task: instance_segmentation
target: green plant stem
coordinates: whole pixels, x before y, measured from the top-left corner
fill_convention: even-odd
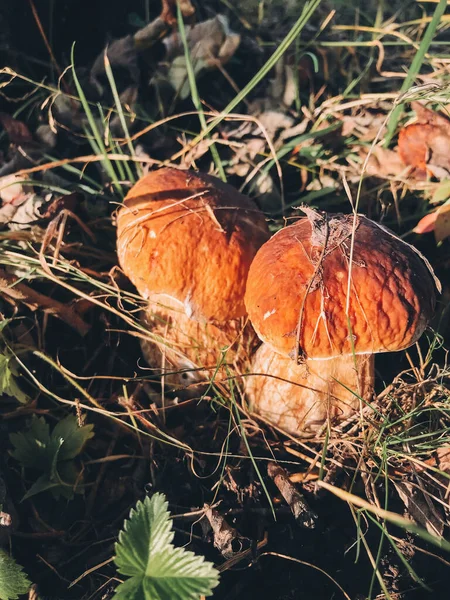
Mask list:
[[[198,113],[200,123],[203,131],[207,130],[207,124],[196,82],[195,72],[190,55],[185,26],[184,27],[183,17],[179,3],[177,3],[177,19],[180,35],[183,45],[187,71],[191,94],[192,101]],[[219,176],[226,183],[226,175],[215,143],[211,143],[210,150],[215,164],[218,170]],[[209,134],[204,134],[209,138]]]
[[[437,28],[447,6],[447,0],[439,0],[432,19],[427,28],[419,48],[414,58],[401,88],[400,92],[404,93],[413,85],[423,63],[425,56],[431,44]],[[393,110],[387,126],[387,131],[384,143],[384,147],[388,147],[396,131],[398,122],[403,109],[401,103]]]
[[[209,134],[213,131],[215,127],[223,121],[228,115],[254,88],[270,71],[280,59],[292,43],[294,42],[308,22],[312,15],[321,3],[321,0],[312,0],[305,4],[302,13],[289,32],[272,55],[254,77],[250,81],[221,112],[219,116],[212,120],[208,126],[189,144],[188,148],[194,147]],[[186,149],[183,149],[171,158],[174,160],[185,153]]]

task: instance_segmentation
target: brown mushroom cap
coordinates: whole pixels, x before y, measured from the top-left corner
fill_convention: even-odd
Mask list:
[[[420,337],[432,315],[436,299],[435,291],[439,284],[426,260],[412,247],[381,226],[361,215],[356,218],[348,311],[351,333],[347,321],[347,298],[349,269],[354,219],[352,215],[328,215],[306,208],[307,217],[281,230],[261,247],[252,264],[249,274],[245,299],[248,314],[260,338],[278,352],[292,358],[298,353],[310,358],[324,358],[354,353],[359,354],[401,350],[410,346]]]
[[[214,320],[220,322],[238,318],[246,314],[243,296],[249,267],[258,249],[269,237],[268,229],[263,215],[251,200],[217,178],[203,174],[164,167],[145,176],[130,190],[117,216],[118,238],[117,246],[119,261],[122,268],[144,298],[149,298],[153,293],[165,294],[183,304],[187,315],[202,321]]]

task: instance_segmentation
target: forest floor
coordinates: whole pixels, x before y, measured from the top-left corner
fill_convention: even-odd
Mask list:
[[[26,0],[0,7],[0,46],[7,61],[0,71],[0,418],[0,548],[22,566],[29,582],[8,592],[0,563],[0,598],[20,598],[96,600],[113,598],[122,578],[113,559],[119,531],[138,501],[159,491],[166,495],[173,520],[175,543],[211,560],[221,574],[213,599],[402,599],[448,598],[449,575],[450,383],[447,349],[450,338],[450,80],[450,11],[445,2],[352,2],[348,0],[182,1],[183,24],[174,5],[138,0],[123,2],[61,0],[46,3]],[[143,301],[117,265],[115,212],[132,185],[145,173],[164,164],[218,175],[256,201],[273,233],[301,214],[300,204],[329,212],[362,213],[387,227],[425,254],[442,284],[434,319],[418,343],[403,352],[376,355],[376,398],[360,415],[305,438],[292,436],[250,413],[243,392],[244,372],[234,372],[227,387],[212,379],[205,395],[178,402],[179,390],[164,389],[143,361],[139,341],[145,333],[138,317]],[[270,473],[275,460],[310,508],[296,520]],[[231,550],[223,540],[223,530],[231,531]]]

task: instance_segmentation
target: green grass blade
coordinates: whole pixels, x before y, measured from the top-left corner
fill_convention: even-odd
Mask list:
[[[207,124],[197,86],[194,67],[191,58],[187,40],[186,31],[179,2],[177,4],[177,18],[180,35],[183,45],[187,71],[192,101],[198,113],[199,119],[203,132],[205,132],[207,128]],[[213,142],[210,147],[211,154],[221,179],[226,182],[226,175],[216,146]],[[204,135],[209,138],[209,134]]]
[[[297,38],[313,14],[320,4],[322,0],[311,0],[305,4],[302,13],[286,36],[268,60],[258,72],[250,81],[223,110],[219,116],[212,120],[205,130],[194,139],[190,145],[193,147],[213,131],[215,127],[223,121],[227,116],[240,102],[244,100],[247,96],[254,88],[270,71],[280,59],[290,46]],[[172,159],[184,153],[184,149]]]
[[[426,30],[423,38],[409,69],[400,91],[405,92],[410,89],[414,83],[415,79],[419,72],[424,60],[426,54],[431,44],[439,24],[447,6],[447,0],[439,0],[433,16]],[[402,105],[401,103],[393,110],[387,126],[387,131],[384,143],[385,148],[389,145],[396,131],[398,122],[402,111]]]
[[[117,112],[126,140],[127,146],[131,156],[135,157],[135,150],[132,141],[130,140],[130,136],[125,117],[123,109],[118,92],[111,66],[106,52],[104,53],[104,60],[105,70],[114,100]],[[136,162],[136,167],[138,170],[138,175],[142,176],[142,170],[140,164]],[[130,180],[134,183],[135,179]]]
[[[96,123],[92,112],[76,73],[74,62],[74,43],[71,50],[71,65],[74,81],[81,104],[88,121],[91,132],[94,139],[89,141],[92,143],[95,139],[97,153],[103,157],[102,164],[117,190],[123,195],[121,187],[119,183],[113,166],[107,155],[106,149],[104,145],[102,137]]]

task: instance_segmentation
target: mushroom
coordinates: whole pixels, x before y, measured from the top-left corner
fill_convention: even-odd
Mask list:
[[[372,397],[374,377],[374,353],[403,350],[418,340],[431,318],[440,284],[427,260],[413,247],[404,242],[387,229],[361,215],[326,214],[307,207],[302,209],[306,217],[279,231],[259,249],[249,271],[245,301],[250,319],[259,337],[264,343],[256,353],[246,388],[251,407],[269,421],[296,435],[314,433],[325,424],[348,416]]]
[[[251,327],[247,326],[244,292],[249,267],[258,249],[270,237],[263,214],[251,200],[227,184],[209,175],[163,167],[145,176],[130,190],[117,214],[118,241],[117,246],[119,262],[123,270],[149,304],[143,315],[143,321],[153,336],[141,345],[147,362],[165,376],[165,382],[174,386],[208,381],[223,358],[222,351],[228,349],[226,360],[230,362],[242,359],[255,336]]]

